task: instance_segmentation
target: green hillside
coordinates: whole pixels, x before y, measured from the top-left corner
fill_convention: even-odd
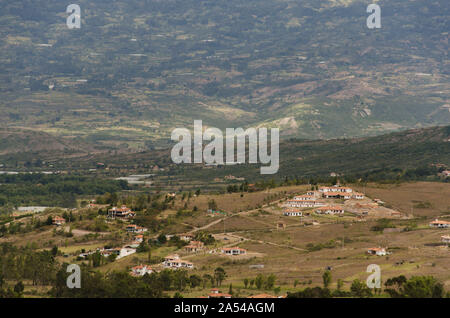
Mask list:
[[[416,0],[377,1],[382,9],[382,29],[370,30],[366,27],[366,1],[220,0],[132,0],[122,1],[100,0],[80,0],[82,24],[81,29],[69,30],[66,25],[66,3],[54,0],[1,1],[0,8],[0,108],[2,126],[31,128],[59,136],[74,136],[110,147],[144,150],[156,144],[166,144],[170,131],[176,126],[191,126],[194,119],[203,119],[205,125],[221,127],[258,126],[280,126],[283,136],[311,139],[376,135],[390,131],[450,123],[448,56],[449,5],[447,0],[426,2]]]

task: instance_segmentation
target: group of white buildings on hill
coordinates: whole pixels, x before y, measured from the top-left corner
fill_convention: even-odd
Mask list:
[[[344,212],[344,208],[340,206],[327,205],[325,202],[318,200],[322,198],[329,199],[356,199],[358,200],[366,198],[364,194],[358,192],[354,192],[352,188],[335,185],[336,186],[324,187],[320,187],[318,191],[310,191],[303,195],[300,195],[286,201],[284,207],[286,208],[283,214],[286,216],[303,216],[302,211],[296,209],[299,208],[316,208],[315,213],[319,214],[342,215]]]

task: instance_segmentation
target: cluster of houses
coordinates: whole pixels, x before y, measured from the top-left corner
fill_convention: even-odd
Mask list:
[[[450,223],[449,221],[445,221],[436,219],[429,223],[430,227],[437,228],[450,228]],[[443,244],[444,243],[450,245],[450,235],[444,235],[440,237]]]
[[[325,207],[326,203],[319,201],[320,198],[331,199],[355,199],[360,200],[365,198],[364,193],[354,192],[352,188],[335,185],[336,186],[324,187],[320,187],[318,191],[310,191],[303,195],[297,196],[293,198],[286,201],[283,207],[290,208],[316,208]],[[286,211],[285,215],[292,216],[297,216],[300,214],[294,213],[299,211]],[[322,211],[328,211],[330,207],[326,207],[328,208],[324,210],[321,209],[317,210],[317,213],[327,213]],[[344,212],[329,212],[326,214],[339,214]]]

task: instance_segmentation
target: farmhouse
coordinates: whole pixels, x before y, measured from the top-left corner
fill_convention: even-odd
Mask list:
[[[133,224],[126,226],[126,231],[128,232],[135,233],[139,233],[146,232],[147,230],[147,228],[141,227]]]
[[[63,218],[58,216],[54,216],[52,219],[52,224],[55,225],[59,226],[65,224],[66,222],[67,221]]]
[[[163,263],[164,267],[169,268],[175,269],[184,268],[190,269],[194,268],[194,267],[193,263],[177,258],[178,257],[176,254],[176,257],[166,257]]]
[[[120,254],[120,250],[122,249],[118,248],[113,248],[111,249],[104,249],[100,250],[100,254],[105,257],[107,257],[113,254],[117,255],[118,257]]]
[[[169,262],[173,261],[178,260],[180,259],[178,254],[171,254],[173,255],[169,255],[164,258],[164,262]]]
[[[328,214],[332,215],[337,214],[342,214],[344,213],[344,209],[342,207],[336,206],[328,206],[324,207],[320,207],[314,211],[318,214]]]
[[[204,246],[204,243],[199,241],[191,241],[189,245],[185,246],[184,248],[186,252],[197,252],[203,250]]]
[[[444,170],[443,172],[442,170],[442,175],[446,177],[450,177],[450,170]]]
[[[439,228],[449,228],[450,226],[450,222],[446,221],[441,221],[437,219],[433,220],[435,221],[430,222],[430,227]]]
[[[237,247],[233,247],[229,248],[225,247],[223,248],[222,249],[222,253],[226,255],[243,255],[247,253],[248,252],[244,249]]]
[[[143,276],[146,274],[151,274],[153,271],[151,267],[147,265],[140,265],[133,267],[131,270],[131,275],[134,276]]]
[[[367,251],[368,254],[371,255],[383,256],[387,255],[385,248],[369,248]]]
[[[132,211],[124,205],[120,208],[114,207],[109,210],[108,211],[108,217],[114,219],[117,217],[118,218],[131,218],[135,216],[135,212]]]

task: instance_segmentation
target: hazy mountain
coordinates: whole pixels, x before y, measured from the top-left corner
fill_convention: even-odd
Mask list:
[[[102,0],[76,0],[81,8],[81,29],[67,29],[67,3],[55,0],[27,0],[23,1],[1,1],[0,6],[0,111],[3,126],[36,129],[55,135],[82,137],[89,141],[115,147],[127,146],[136,149],[145,149],[156,141],[165,142],[174,126],[191,127],[194,119],[203,119],[205,125],[224,127],[254,126],[263,125],[280,127],[283,135],[311,139],[375,135],[394,130],[450,123],[450,92],[448,59],[450,20],[450,7],[447,0],[423,1],[409,0],[377,1],[381,8],[381,29],[368,29],[366,25],[368,1],[218,0],[130,0],[124,1]]]

